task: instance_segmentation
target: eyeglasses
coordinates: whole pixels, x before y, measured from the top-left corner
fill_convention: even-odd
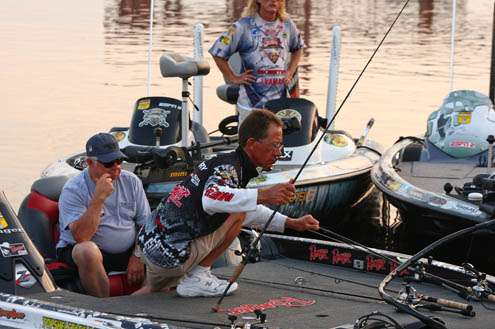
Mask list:
[[[263,142],[259,140],[258,141],[259,143],[264,144],[269,146],[273,149],[281,152],[284,147],[284,144],[280,143],[269,143]]]
[[[110,162],[103,162],[98,160],[98,162],[104,166],[106,168],[111,168],[115,165],[120,165],[123,161],[123,159],[117,159]]]

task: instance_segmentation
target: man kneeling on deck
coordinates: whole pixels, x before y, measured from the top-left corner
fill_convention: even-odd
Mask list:
[[[138,242],[143,252],[146,266],[146,284],[134,294],[165,291],[177,285],[177,294],[184,297],[205,296],[220,296],[229,283],[216,277],[210,272],[211,265],[229,246],[238,235],[242,226],[263,226],[272,214],[272,210],[261,204],[279,205],[287,203],[294,195],[295,187],[292,181],[263,189],[249,189],[245,188],[251,178],[258,176],[257,166],[269,171],[281,153],[283,146],[282,122],[271,112],[264,110],[254,110],[242,123],[239,129],[239,146],[234,152],[220,155],[198,165],[193,173],[175,187],[167,198],[163,200],[149,218],[138,236]],[[277,212],[268,228],[272,231],[283,232],[285,228],[301,231],[312,229],[319,230],[319,222],[310,215],[306,215],[299,218],[289,218]],[[234,282],[227,293],[231,293],[238,288]]]

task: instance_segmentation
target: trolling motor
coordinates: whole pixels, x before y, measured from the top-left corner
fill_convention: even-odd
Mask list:
[[[127,162],[137,164],[133,172],[146,184],[168,181],[176,181],[185,177],[193,170],[195,163],[202,161],[202,150],[212,147],[222,145],[228,145],[237,141],[237,137],[230,138],[225,137],[218,141],[207,143],[196,143],[189,147],[170,146],[165,148],[150,146],[128,146],[120,150],[128,157]]]

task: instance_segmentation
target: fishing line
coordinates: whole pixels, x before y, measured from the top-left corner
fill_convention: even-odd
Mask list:
[[[345,237],[337,233],[325,228],[319,228],[323,231],[338,237],[338,238],[333,237],[314,230],[309,231],[315,234],[322,236],[328,239],[332,239],[345,244],[351,247],[356,245],[362,248],[372,254],[378,257],[385,259],[398,265],[402,264],[399,261],[385,255],[381,254],[362,244],[358,242],[351,239]],[[459,291],[468,292],[468,287],[454,281],[450,279],[443,278],[427,272],[425,271],[420,271],[420,274],[428,278],[433,280],[440,281],[440,285],[444,284]],[[414,272],[418,272],[418,270],[414,268],[408,268]]]
[[[373,300],[383,302],[381,298],[371,296],[349,293],[341,292],[337,291],[319,288],[310,287],[302,285],[291,284],[271,281],[267,281],[258,279],[246,278],[244,277],[239,279],[240,280],[248,282],[259,283],[274,285],[278,285],[292,288],[308,290],[312,291],[330,293],[334,294],[360,298]]]
[[[339,283],[344,282],[362,286],[370,288],[377,289],[377,286],[361,282],[348,279],[346,279],[322,273],[304,269],[295,266],[287,265],[273,261],[272,262],[273,264],[289,269],[291,269],[306,273],[315,275],[323,277],[334,279],[336,284],[341,284]],[[280,255],[280,257],[288,260],[292,259],[283,255]],[[389,291],[395,293],[400,292],[392,289],[388,289]]]
[[[342,102],[335,113],[327,124],[325,129],[315,144],[294,178],[292,183],[295,183],[318,146],[325,136],[328,131],[352,92],[383,43],[396,23],[408,4],[410,0],[406,0],[404,4],[399,12],[375,49],[371,56],[344,98]],[[229,279],[229,283],[217,303],[212,308],[212,312],[218,312],[221,303],[232,285],[237,279],[242,272],[249,260],[249,255],[252,251],[252,247],[256,246],[272,221],[275,215],[280,208],[280,205],[275,208],[263,227],[263,229],[257,237],[251,244],[244,256],[242,262],[238,266],[231,278]]]
[[[410,0],[406,0],[403,6],[386,32],[377,46],[369,59],[354,82],[346,95],[337,110],[328,123],[324,131],[317,141],[307,157],[306,158],[303,164],[294,178],[294,182],[296,181],[307,164],[309,160],[324,137],[330,128],[335,119],[338,115],[352,92],[378,51],[393,27],[399,18],[402,14],[408,4]]]
[[[397,275],[399,273],[413,263],[436,248],[448,242],[486,227],[495,224],[495,218],[487,221],[458,231],[450,234],[438,240],[424,248],[395,269],[386,276],[379,286],[379,293],[385,301],[400,310],[418,319],[425,324],[434,329],[446,329],[445,325],[437,320],[429,317],[415,310],[411,307],[396,300],[384,291],[387,286]]]
[[[358,246],[362,248],[366,251],[374,255],[385,259],[389,261],[394,263],[399,264],[399,262],[385,255],[383,255],[362,244],[358,242],[341,235],[328,229],[321,227],[320,226],[320,230],[329,234],[333,235],[335,237],[329,236],[318,231],[313,230],[309,230],[309,232],[325,237],[328,239],[333,239],[339,242],[345,243],[349,246],[357,245]]]

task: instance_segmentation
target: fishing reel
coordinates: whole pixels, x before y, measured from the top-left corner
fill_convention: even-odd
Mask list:
[[[258,240],[255,245],[255,241],[259,238],[259,234],[256,230],[252,229],[243,229],[241,232],[242,236],[241,243],[242,249],[234,251],[235,255],[240,256],[244,259],[247,259],[248,263],[255,263],[260,261],[261,257],[261,241]]]
[[[398,301],[404,304],[410,305],[412,306],[417,305],[420,301],[421,300],[418,295],[416,289],[407,283],[405,283],[403,289],[399,290],[398,297]]]
[[[471,288],[472,294],[477,298],[481,300],[494,293],[493,289],[491,288],[489,283],[486,279],[486,273],[480,272],[470,263],[463,263],[462,266],[464,268],[465,272],[471,279],[474,284]]]
[[[236,322],[238,318],[236,315],[230,314],[229,313],[228,318],[231,323],[231,329],[269,329],[269,327],[265,326],[266,319],[267,315],[257,308],[254,312],[255,316],[246,316],[242,317],[243,322]]]

